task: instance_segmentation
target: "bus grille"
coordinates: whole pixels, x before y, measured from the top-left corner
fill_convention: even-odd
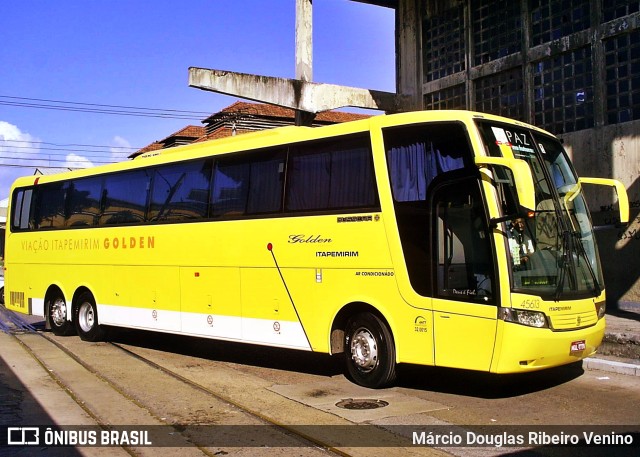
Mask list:
[[[17,307],[24,308],[25,306],[25,293],[23,292],[16,292],[12,291],[11,293],[10,291],[10,302],[9,302],[12,306]]]
[[[554,330],[569,330],[588,327],[596,324],[598,320],[596,311],[586,311],[588,312],[550,316],[551,325]]]

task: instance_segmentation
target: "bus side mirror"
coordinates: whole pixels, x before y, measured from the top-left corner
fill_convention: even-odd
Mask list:
[[[499,157],[479,156],[475,158],[475,164],[479,167],[491,166],[495,168],[501,168],[510,170],[513,176],[517,193],[518,203],[521,207],[528,211],[534,211],[536,206],[535,201],[535,191],[532,174],[528,164],[525,160],[505,157]]]
[[[598,178],[580,177],[578,180],[578,184],[592,184],[597,185],[610,186],[614,188],[618,197],[620,218],[620,225],[626,225],[629,221],[629,202],[626,189],[620,181],[614,179]]]

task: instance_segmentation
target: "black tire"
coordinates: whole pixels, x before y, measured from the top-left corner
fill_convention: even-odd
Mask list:
[[[395,345],[390,331],[385,323],[377,316],[367,312],[354,315],[347,324],[345,335],[345,355],[347,374],[355,383],[368,388],[381,388],[391,385],[396,379]]]
[[[69,313],[66,301],[64,297],[60,292],[56,291],[49,298],[46,303],[47,315],[47,320],[52,331],[55,335],[62,336],[67,336],[73,334],[74,328],[73,323],[68,318]]]
[[[74,321],[77,333],[82,340],[93,342],[104,340],[105,333],[104,328],[99,325],[97,307],[94,299],[91,293],[87,292],[83,292],[78,296],[74,310]]]
[[[4,305],[5,304],[4,293],[4,286],[0,288],[0,304]]]

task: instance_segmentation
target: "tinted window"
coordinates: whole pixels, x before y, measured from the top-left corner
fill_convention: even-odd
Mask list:
[[[212,217],[231,217],[248,214],[261,214],[281,211],[284,169],[286,155],[284,151],[261,151],[242,157],[222,157],[216,160],[214,171],[212,190]]]
[[[104,187],[105,199],[104,204],[105,208],[100,220],[100,225],[109,225],[135,223],[139,223],[145,221],[145,212],[148,192],[150,184],[150,170],[140,170],[131,172],[106,175]]]
[[[251,214],[269,213],[273,212],[280,211],[282,207],[283,183],[285,163],[285,154],[283,153],[269,160],[264,160],[252,163],[250,174],[250,183],[248,195],[247,212]]]
[[[35,188],[36,196],[36,203],[34,207],[32,226],[37,229],[60,228],[64,228],[65,218],[65,198],[67,182],[58,182],[56,183],[46,184]]]
[[[200,160],[161,167],[155,170],[149,217],[150,221],[172,221],[200,219],[207,217],[207,211],[210,181],[211,177],[211,161]]]
[[[342,138],[328,142],[299,145],[292,149],[288,165],[286,209],[292,211],[343,209],[377,206],[378,202],[370,146],[368,137],[349,139]]]
[[[13,215],[11,220],[14,229],[29,229],[29,217],[31,206],[31,202],[33,193],[33,189],[24,189],[16,192],[12,206]]]
[[[231,216],[236,216],[245,214],[247,197],[250,167],[248,164],[240,163],[235,163],[222,160],[216,162],[213,179],[212,194],[212,217]]]
[[[386,129],[383,133],[393,195],[396,202],[422,201],[426,200],[428,187],[435,177],[442,173],[462,168],[471,161],[471,154],[465,130],[462,125],[457,124],[435,124],[401,127]]]
[[[102,177],[94,177],[72,181],[68,187],[66,204],[68,217],[66,223],[66,227],[73,227],[92,226],[97,225],[101,212],[102,184]]]

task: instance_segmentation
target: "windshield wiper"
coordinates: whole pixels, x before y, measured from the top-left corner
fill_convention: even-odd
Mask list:
[[[578,264],[580,256],[583,258],[590,276],[593,282],[593,289],[596,296],[600,294],[602,290],[595,272],[590,262],[582,241],[581,232],[575,225],[570,213],[569,207],[569,203],[574,201],[582,192],[582,187],[578,181],[563,197],[564,207],[566,214],[566,218],[571,225],[572,231],[565,230],[563,237],[563,245],[566,243],[569,249],[569,255],[572,257],[570,262],[575,269],[576,275],[579,265],[574,265],[573,256],[573,250],[575,244],[575,250],[578,256]],[[564,279],[564,269],[562,272],[562,281],[559,285],[556,291],[556,301],[560,298],[561,291]],[[577,280],[577,275],[575,279]]]
[[[564,230],[562,234],[562,252],[560,258],[558,267],[560,271],[558,279],[558,283],[555,294],[555,301],[559,301],[561,298],[568,270],[570,273],[569,280],[573,282],[572,288],[577,290],[578,286],[578,281],[577,274],[579,269],[583,271],[579,264],[579,258],[584,259],[585,264],[593,283],[593,290],[596,296],[600,295],[602,289],[585,250],[580,236],[580,232],[574,231]],[[574,259],[574,251],[578,257]]]
[[[602,289],[600,285],[596,274],[590,262],[582,241],[580,232],[573,232],[573,240],[577,247],[578,256],[581,256],[584,260],[588,271],[592,279],[593,283],[593,289],[596,296],[600,295]]]
[[[567,229],[562,232],[561,252],[558,263],[559,272],[558,281],[555,294],[555,302],[560,301],[562,294],[566,277],[567,270],[572,258],[572,253],[570,232]]]

